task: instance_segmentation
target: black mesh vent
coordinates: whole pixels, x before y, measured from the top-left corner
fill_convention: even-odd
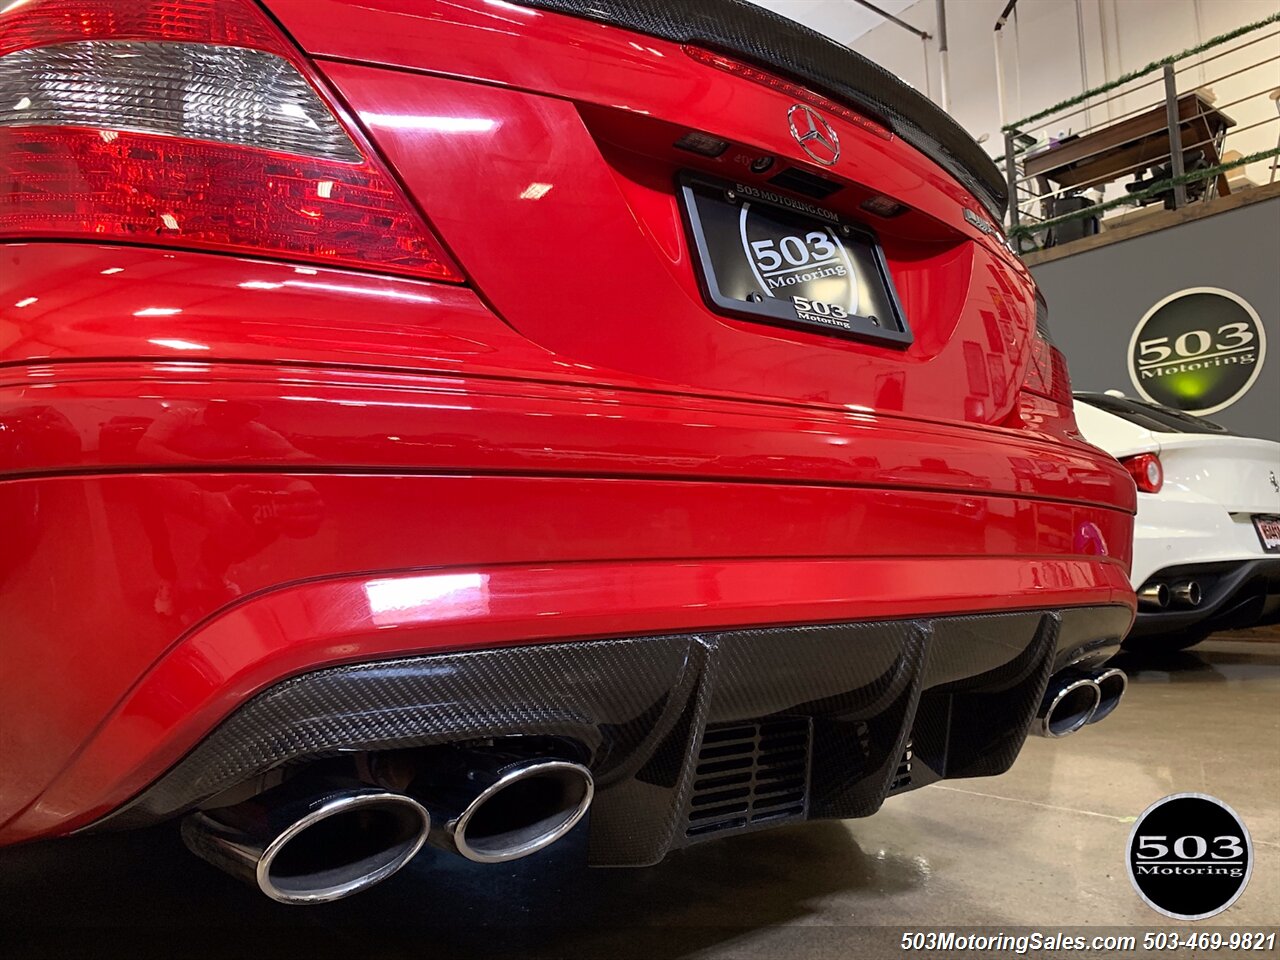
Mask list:
[[[890,792],[894,792],[904,790],[911,786],[912,780],[912,769],[913,749],[912,742],[908,740],[890,787]]]
[[[696,763],[694,784],[690,799],[686,836],[691,837],[727,830],[741,829],[759,823],[803,818],[806,811],[811,732],[809,718],[774,718],[756,722],[708,725]]]

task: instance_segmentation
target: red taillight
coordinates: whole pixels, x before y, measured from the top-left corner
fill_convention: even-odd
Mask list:
[[[1071,387],[1065,357],[1053,344],[1037,334],[1032,338],[1030,360],[1023,386],[1027,390],[1066,406],[1072,405]]]
[[[1163,485],[1163,469],[1158,455],[1151,453],[1145,453],[1121,459],[1121,463],[1128,471],[1133,478],[1139,491],[1149,493],[1159,493]]]
[[[1023,385],[1023,389],[1052,400],[1069,408],[1073,402],[1070,380],[1065,357],[1051,341],[1048,326],[1048,309],[1045,299],[1037,291],[1036,302],[1036,323],[1031,345],[1029,361]]]
[[[797,100],[803,101],[887,141],[892,138],[892,132],[883,125],[849,108],[816,93],[799,84],[789,81],[751,65],[694,45],[685,45],[683,48],[688,56],[697,61],[770,88]]]
[[[269,255],[392,271],[440,280],[461,281],[460,272],[358,133],[345,128],[302,57],[250,0],[19,0],[0,11],[0,237],[96,238]]]

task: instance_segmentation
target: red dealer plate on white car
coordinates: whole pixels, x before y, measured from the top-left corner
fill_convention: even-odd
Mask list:
[[[1280,516],[1264,515],[1254,515],[1252,519],[1265,551],[1269,553],[1280,553]]]

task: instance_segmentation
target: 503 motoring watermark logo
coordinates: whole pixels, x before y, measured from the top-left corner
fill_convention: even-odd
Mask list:
[[[1266,353],[1265,332],[1258,314],[1248,302],[1232,292],[1218,288],[1200,287],[1183,289],[1157,302],[1138,324],[1130,341],[1128,361],[1131,378],[1139,394],[1148,400],[1191,413],[1206,415],[1218,412],[1239,400],[1252,386],[1261,372]]]
[[[1254,852],[1250,834],[1240,817],[1222,801],[1204,794],[1185,793],[1168,796],[1151,805],[1138,818],[1130,835],[1125,857],[1129,878],[1140,897],[1152,908],[1167,917],[1184,920],[1197,920],[1215,916],[1230,907],[1243,893],[1253,870]]]

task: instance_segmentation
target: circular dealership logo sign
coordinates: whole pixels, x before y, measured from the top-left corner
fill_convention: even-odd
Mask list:
[[[1138,819],[1130,835],[1127,853],[1127,868],[1132,885],[1147,904],[1160,913],[1176,919],[1197,920],[1213,916],[1227,909],[1242,893],[1252,872],[1253,850],[1249,832],[1234,811],[1220,800],[1203,794],[1185,793],[1167,797],[1150,806]]]
[[[1145,399],[1195,414],[1211,414],[1230,406],[1248,391],[1259,375],[1265,356],[1265,333],[1257,312],[1243,299],[1230,291],[1201,287],[1182,290],[1158,302],[1142,319],[1135,330],[1129,346],[1129,371],[1136,389]]]

